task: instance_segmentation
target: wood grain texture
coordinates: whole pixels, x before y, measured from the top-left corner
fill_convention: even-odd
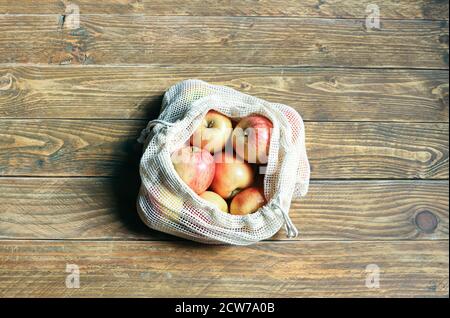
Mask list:
[[[306,128],[306,140],[308,156],[311,166],[313,178],[333,178],[339,174],[339,178],[394,178],[448,179],[448,124],[397,124],[375,123],[307,123]]]
[[[0,118],[87,118],[148,119],[158,113],[164,91],[173,84],[189,78],[199,78],[215,84],[225,85],[255,96],[275,102],[285,103],[297,109],[306,121],[392,121],[419,122],[448,122],[449,114],[449,86],[448,71],[346,69],[243,67],[146,66],[136,67],[104,67],[70,68],[55,66],[46,67],[0,67]]]
[[[35,120],[31,121],[19,120],[5,121],[0,124],[0,150],[0,175],[67,175],[71,176],[88,175],[114,175],[122,165],[126,165],[128,160],[132,157],[136,159],[139,152],[136,140],[139,133],[146,124],[142,121],[79,121]]]
[[[168,15],[211,16],[295,16],[306,17],[355,18],[365,18],[367,14],[366,9],[369,4],[374,4],[369,0],[329,0],[325,1],[309,0],[273,0],[269,1],[237,0],[225,1],[203,0],[184,1],[178,0],[106,0],[95,2],[88,0],[74,0],[68,1],[42,0],[38,2],[30,1],[18,1],[0,0],[0,14],[43,14],[56,13],[65,14],[68,3],[73,3],[79,6],[81,14],[142,14],[162,16]],[[445,0],[384,0],[376,2],[380,8],[382,19],[448,19],[449,2]]]
[[[447,181],[312,181],[308,195],[303,199],[294,200],[292,204],[290,214],[293,221],[301,231],[298,240],[423,240],[435,239],[448,240],[449,207],[449,186]],[[135,176],[126,178],[0,178],[0,200],[2,208],[0,215],[0,239],[11,239],[130,240],[172,240],[176,238],[146,228],[138,217],[135,206],[139,183],[139,178]],[[437,220],[436,230],[426,232],[417,225],[417,215],[426,211],[430,212]],[[284,229],[272,239],[279,240],[286,239]]]
[[[448,242],[441,241],[431,242],[308,242],[261,243],[250,247],[201,246],[191,243],[167,242],[96,242],[2,241],[0,245],[0,297],[36,297],[65,296],[112,297],[116,296],[155,297],[308,297],[321,296],[344,297],[356,296],[387,297],[448,296]],[[80,271],[80,289],[68,289],[65,285],[67,275],[66,264],[76,264]],[[370,264],[376,264],[380,270],[380,289],[370,289],[366,287],[366,267]]]
[[[306,127],[306,143],[312,171],[312,178],[323,179],[399,178],[448,179],[448,124],[425,124],[379,123],[307,122]],[[141,153],[141,146],[135,141],[146,124],[145,121],[114,120],[0,120],[0,127],[0,175],[7,176],[113,176],[125,170],[136,169]]]
[[[367,6],[372,0],[234,0],[224,1],[202,0],[185,1],[175,0],[64,0],[16,1],[0,0],[0,297],[271,297],[448,297],[449,274],[448,91],[448,71],[449,61],[448,0],[381,0],[376,3],[380,8],[381,29],[366,29]],[[296,240],[286,240],[283,229],[271,239],[248,247],[203,246],[147,229],[136,213],[135,202],[139,185],[138,164],[142,149],[135,140],[149,119],[157,117],[163,93],[170,85],[187,78],[199,78],[294,107],[306,121],[306,142],[313,176],[307,198],[293,201],[290,213],[301,234]],[[67,263],[80,266],[81,289],[66,289]],[[380,267],[380,289],[366,288],[369,263]],[[71,28],[69,2],[80,6],[81,27]]]
[[[15,16],[3,15],[0,19],[0,63],[72,64],[186,64],[253,65],[330,66],[414,68],[433,68],[448,69],[448,21],[398,20],[383,20],[381,30],[368,30],[365,26],[365,20],[346,20],[295,18],[215,17],[155,17],[139,15],[123,15],[117,16],[91,15],[81,16],[81,27],[72,31],[62,24],[58,15]]]

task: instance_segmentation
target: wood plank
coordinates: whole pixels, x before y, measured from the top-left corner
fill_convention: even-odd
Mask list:
[[[225,85],[267,100],[288,104],[298,110],[305,120],[314,121],[395,121],[418,122],[449,122],[448,71],[355,69],[289,68],[257,67],[253,68],[235,67],[203,67],[183,66],[163,67],[159,66],[64,68],[56,66],[44,67],[0,67],[0,118],[120,118],[147,119],[158,112],[163,94],[166,89],[177,82],[191,78],[199,78],[215,84]]]
[[[415,68],[435,68],[448,69],[448,21],[398,20],[384,20],[380,30],[366,29],[364,20],[348,20],[292,18],[217,17],[157,17],[138,15],[122,15],[118,16],[92,15],[81,16],[80,28],[73,30],[61,26],[58,15],[17,16],[3,15],[0,19],[0,63],[81,64],[182,64],[254,65],[329,66]]]
[[[395,178],[448,179],[448,124],[397,124],[375,123],[307,123],[306,128],[306,140],[308,155],[311,164],[312,178],[346,178],[350,179],[357,178],[361,179],[374,178]]]
[[[128,174],[120,178],[0,178],[0,201],[2,205],[0,216],[0,239],[11,239],[132,240],[172,240],[176,238],[146,228],[138,217],[135,206],[139,183],[139,177]],[[312,181],[307,197],[293,201],[290,213],[292,219],[301,231],[298,240],[425,240],[435,239],[448,240],[449,208],[449,186],[447,181]],[[284,229],[272,239],[279,240],[286,239]],[[426,220],[436,221],[436,228],[427,227]],[[425,212],[426,219],[421,219]]]
[[[378,179],[397,178],[448,179],[448,124],[404,123],[389,123],[307,122],[306,127],[306,143],[312,171],[312,178],[323,179]],[[136,167],[141,153],[141,146],[135,141],[146,124],[146,121],[112,120],[43,120],[0,120],[0,127],[0,175],[5,176],[114,176],[124,170],[129,171],[130,167]]]
[[[0,278],[1,282],[0,297],[41,297],[58,296],[103,297],[125,296],[130,297],[297,297],[348,297],[353,296],[390,297],[423,297],[448,296],[449,250],[448,241],[420,242],[307,242],[262,243],[249,247],[200,246],[195,244],[175,242],[102,242],[2,241],[0,245]],[[66,264],[77,264],[80,272],[80,289],[66,288]],[[366,272],[367,265],[375,264],[379,268],[380,288],[366,288],[366,280],[373,271]]]
[[[334,0],[328,1],[306,0],[299,1],[295,0],[278,0],[264,1],[242,0],[219,1],[209,0],[192,0],[188,2],[177,0],[107,0],[96,2],[86,0],[56,1],[52,0],[28,1],[23,2],[0,0],[0,14],[36,14],[65,13],[68,4],[73,3],[79,6],[81,14],[144,14],[160,16],[170,15],[209,16],[293,16],[308,17],[353,18],[365,18],[367,14],[366,9],[374,1],[366,0]],[[410,0],[383,0],[378,2],[382,19],[448,19],[448,13],[449,5],[448,1]]]
[[[0,175],[37,175],[70,176],[93,176],[116,175],[118,169],[125,169],[130,159],[136,164],[142,150],[136,139],[146,124],[142,121],[123,121],[119,120],[113,121],[37,120],[6,120],[0,123],[0,150]]]

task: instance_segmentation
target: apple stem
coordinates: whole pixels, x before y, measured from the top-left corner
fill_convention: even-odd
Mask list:
[[[243,190],[239,188],[236,189],[231,192],[230,198],[232,198],[240,192]]]

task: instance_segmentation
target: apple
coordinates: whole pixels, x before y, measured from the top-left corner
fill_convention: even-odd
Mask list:
[[[172,162],[176,171],[180,177],[195,193],[200,194],[207,190],[213,180],[215,172],[215,165],[214,158],[208,151],[195,147],[188,146],[180,149],[172,154],[171,157]]]
[[[193,205],[190,201],[186,201],[184,206],[187,213],[184,214],[182,219],[184,224],[190,224],[189,227],[195,226],[196,227],[200,228],[204,228],[204,224],[199,224],[198,220],[202,220],[200,221],[208,224],[212,224],[212,218],[210,214],[203,209]]]
[[[148,205],[152,207],[154,212],[158,217],[162,218],[167,219],[173,222],[179,222],[182,210],[184,207],[184,201],[181,197],[174,194],[164,185],[158,186],[150,186],[145,193],[145,197]]]
[[[251,187],[242,191],[235,196],[231,202],[230,207],[230,213],[234,215],[244,215],[252,213],[256,211],[261,207],[266,204],[266,201],[263,192],[260,188]]]
[[[222,211],[228,213],[228,207],[227,203],[221,196],[214,192],[210,191],[206,191],[200,195],[200,197],[216,206]]]
[[[187,101],[185,102],[191,103],[209,94],[209,89],[203,87],[191,86],[186,89],[184,99]]]
[[[256,115],[251,115],[241,119],[233,131],[232,136],[233,146],[236,153],[248,162],[252,163],[263,164],[267,163],[270,143],[271,131],[273,127],[272,122],[264,116]]]
[[[167,188],[165,186],[161,186],[156,189],[155,193],[158,198],[158,202],[153,200],[153,206],[157,208],[159,212],[171,221],[178,222],[181,212],[183,208],[184,202],[181,197],[173,193]]]
[[[195,131],[191,137],[191,145],[204,149],[212,153],[222,151],[232,132],[232,123],[230,119],[224,115],[214,110],[209,110],[203,119],[199,127]]]
[[[231,153],[224,152],[215,155],[215,173],[214,178],[211,184],[211,190],[215,192],[225,199],[229,199],[230,198],[243,189],[252,185],[254,181],[254,172],[252,168],[249,164],[238,158]]]

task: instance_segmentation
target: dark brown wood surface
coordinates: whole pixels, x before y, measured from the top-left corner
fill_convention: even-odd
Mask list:
[[[98,242],[86,241],[82,243],[69,241],[6,241],[0,248],[1,269],[0,274],[2,285],[0,296],[32,296],[50,294],[57,296],[77,296],[108,297],[120,295],[174,297],[214,296],[219,297],[269,297],[330,296],[335,297],[354,296],[379,297],[392,295],[408,297],[415,296],[446,296],[448,292],[449,248],[448,241],[406,242],[265,242],[248,247],[205,246],[192,243],[168,242]],[[64,283],[67,276],[66,264],[77,264],[80,271],[80,285],[84,288],[68,289]],[[376,264],[380,269],[380,289],[370,289],[366,287],[367,274],[366,269],[368,264]]]
[[[448,123],[411,123],[307,122],[306,127],[307,150],[314,179],[361,179],[365,178],[396,179],[416,178],[425,179],[448,179]],[[146,126],[146,121],[114,120],[57,120],[53,119],[9,120],[0,120],[0,134],[3,138],[0,142],[0,146],[3,151],[0,155],[0,175],[7,176],[115,176],[132,162],[137,163],[142,150],[141,146],[136,142],[140,132]]]
[[[20,1],[0,0],[0,14],[65,14],[68,4],[73,3],[79,5],[81,14],[145,14],[157,16],[183,15],[192,16],[281,16],[304,17],[353,18],[365,18],[367,14],[366,10],[368,5],[375,4],[370,0],[334,0],[328,1],[306,0],[273,0],[269,1],[239,0],[220,1],[212,0],[192,0],[188,2],[177,0],[106,0],[94,2],[90,0],[62,1],[47,0],[33,1]],[[436,0],[385,0],[377,2],[384,19],[427,19],[431,20],[448,19],[448,1]]]
[[[448,143],[449,116],[448,43],[448,0],[384,0],[379,2],[381,29],[366,28],[369,0],[324,0],[220,1],[138,0],[14,1],[0,0],[0,297],[120,297],[199,297],[206,296],[289,297],[448,297],[449,222]],[[249,247],[203,246],[148,229],[139,219],[135,206],[139,184],[138,163],[142,148],[135,141],[147,121],[157,116],[164,91],[176,82],[194,77],[296,108],[305,121],[307,150],[313,172],[308,196],[293,201],[290,213],[301,234],[297,239],[287,239],[283,230],[271,239]],[[80,289],[66,288],[67,264],[78,264],[80,271]],[[366,287],[369,266],[376,265],[380,271],[380,288]],[[72,30],[69,24],[71,2],[80,7],[80,27]]]
[[[448,221],[449,187],[447,181],[375,181],[313,181],[308,196],[293,201],[290,212],[301,233],[297,240],[426,240],[434,239],[445,240],[448,236]],[[2,239],[11,239],[132,240],[168,240],[170,236],[147,230],[135,212],[134,204],[138,189],[137,180],[132,187],[132,182],[124,177],[114,178],[11,178],[0,178],[0,200],[4,206],[0,218],[0,233]],[[427,232],[420,220],[421,213],[430,213],[437,222],[436,228],[431,232]],[[274,239],[285,239],[285,234],[282,230]]]
[[[70,68],[57,66],[23,67],[0,67],[0,118],[48,118],[149,119],[157,115],[164,91],[173,84],[189,78],[199,78],[215,84],[225,85],[268,100],[288,104],[300,112],[305,121],[357,121],[448,122],[449,115],[448,82],[448,70],[431,70],[341,69],[320,68],[260,67],[251,68],[235,66],[139,66]]]
[[[344,19],[238,17],[165,17],[118,15],[80,15],[80,29],[69,30],[60,25],[57,15],[21,15],[19,25],[16,16],[4,15],[0,18],[0,63],[25,63],[66,65],[119,64],[202,64],[225,65],[314,66],[416,68],[448,68],[448,22],[423,20],[383,20],[383,27],[378,30],[367,29],[364,20]]]

